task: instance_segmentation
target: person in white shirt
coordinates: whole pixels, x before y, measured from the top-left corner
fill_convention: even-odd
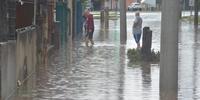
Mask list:
[[[140,14],[141,13],[137,12],[135,14],[135,19],[133,23],[133,29],[132,27],[133,31],[133,34],[135,41],[137,44],[137,48],[140,48],[140,40],[142,32],[142,23],[143,21],[141,17],[140,18]]]

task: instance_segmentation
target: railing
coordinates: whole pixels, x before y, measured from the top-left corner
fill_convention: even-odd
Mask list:
[[[22,33],[32,30],[34,30],[38,27],[34,25],[30,25],[32,26],[23,27],[23,28],[16,29],[17,34],[20,33],[18,34]]]

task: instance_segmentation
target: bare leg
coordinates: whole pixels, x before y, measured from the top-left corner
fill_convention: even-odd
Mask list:
[[[140,43],[137,43],[137,47],[139,50],[140,46]]]
[[[88,41],[88,36],[86,36],[85,40],[85,44],[88,48],[88,43],[89,39]]]
[[[92,45],[94,45],[94,41],[92,39],[90,40]]]

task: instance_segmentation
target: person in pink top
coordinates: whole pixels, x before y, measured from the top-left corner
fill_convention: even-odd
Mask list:
[[[94,44],[93,38],[94,28],[94,20],[93,16],[90,12],[90,9],[87,13],[86,24],[86,28],[87,32],[86,37],[86,46],[88,46],[89,40],[93,46]]]

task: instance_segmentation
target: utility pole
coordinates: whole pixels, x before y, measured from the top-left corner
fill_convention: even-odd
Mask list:
[[[160,100],[177,100],[178,94],[177,96],[178,84],[178,39],[179,21],[180,1],[178,0],[162,0],[162,13],[161,32],[161,46],[160,65]]]
[[[111,10],[113,10],[112,5],[112,0],[110,0],[110,6]]]
[[[37,0],[34,0],[34,14],[33,25],[36,25],[36,17],[37,13],[36,15],[37,11]]]
[[[194,18],[194,25],[197,26],[198,26],[198,0],[195,0],[194,3],[194,13],[195,11]]]
[[[104,23],[104,12],[105,8],[104,10],[105,6],[105,0],[101,0],[100,4],[101,2],[101,7],[100,18],[101,24],[105,24]],[[103,26],[104,26],[105,25],[103,25]]]
[[[105,7],[105,0],[101,0],[101,9],[103,10]]]
[[[116,5],[115,9],[117,13],[118,10],[118,0],[115,0],[115,7]]]
[[[104,28],[107,29],[108,29],[109,25],[109,1],[107,0],[105,0],[104,7],[105,7],[104,12],[104,22],[105,20],[104,25],[105,23]]]
[[[192,12],[194,5],[194,0],[189,0],[190,12],[190,19],[192,16]]]
[[[126,44],[127,36],[127,32],[126,27],[127,29],[126,25],[127,27],[126,22],[126,0],[120,0],[120,43],[122,44]]]
[[[180,5],[179,14],[179,18],[181,19],[182,18],[182,14],[183,4],[183,0],[179,0],[180,4],[179,7]]]

